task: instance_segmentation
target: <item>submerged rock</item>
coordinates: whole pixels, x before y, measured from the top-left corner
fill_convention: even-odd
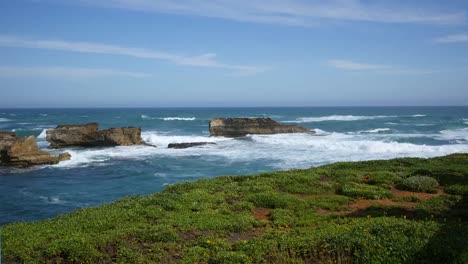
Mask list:
[[[210,121],[209,129],[212,136],[239,137],[245,136],[248,134],[267,134],[290,133],[316,133],[302,126],[290,125],[284,125],[279,123],[275,121],[270,118],[215,118]]]
[[[209,145],[214,145],[217,143],[211,142],[189,142],[187,143],[172,143],[168,145],[168,148],[181,149],[189,148],[198,146]]]
[[[53,164],[59,163],[60,161],[69,160],[72,156],[68,153],[63,153],[58,156],[48,153],[39,149],[34,136],[30,136],[26,138],[21,138],[14,133],[8,132],[0,132],[0,165],[20,167],[27,167],[36,165]]]
[[[139,145],[143,144],[141,136],[141,129],[132,127],[112,128],[104,130],[98,130],[99,126],[97,123],[87,123],[89,124],[77,125],[60,125],[53,129],[46,130],[46,138],[49,143],[51,148],[76,147],[89,147],[112,146],[118,146]]]

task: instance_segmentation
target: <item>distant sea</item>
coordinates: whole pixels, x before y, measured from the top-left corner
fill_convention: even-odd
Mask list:
[[[88,109],[0,109],[0,130],[14,131],[22,136],[36,135],[40,147],[48,151],[57,153],[67,151],[72,154],[72,159],[54,166],[41,166],[28,169],[0,168],[0,224],[19,221],[28,221],[45,219],[80,208],[101,205],[129,195],[142,195],[160,191],[166,186],[179,182],[214,177],[220,175],[240,175],[297,168],[307,168],[339,161],[353,161],[402,157],[431,157],[460,152],[468,152],[468,107],[326,107],[322,108],[212,108]],[[99,148],[89,149],[74,148],[59,150],[49,150],[44,131],[59,124],[80,124],[88,122],[98,122],[102,128],[129,126],[141,127],[143,139],[158,148],[143,146]],[[301,125],[317,131],[316,135],[302,134],[254,135],[236,139],[210,137],[208,129],[209,120],[215,117],[269,117],[284,123]],[[200,141],[215,142],[217,145],[186,149],[167,149],[168,143],[195,142]]]

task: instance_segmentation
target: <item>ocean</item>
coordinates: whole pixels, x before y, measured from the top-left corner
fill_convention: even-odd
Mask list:
[[[13,131],[22,136],[35,135],[38,139],[38,145],[45,150],[56,153],[67,151],[72,155],[72,159],[59,164],[25,169],[0,168],[0,225],[11,222],[41,220],[72,211],[79,208],[97,206],[130,195],[143,195],[163,190],[165,186],[180,182],[225,175],[240,175],[271,171],[313,167],[340,161],[353,161],[402,157],[432,157],[468,151],[468,107],[310,107],[306,108],[111,108],[101,109],[0,109],[0,130]],[[142,139],[158,148],[146,146],[114,147],[85,149],[77,148],[50,150],[45,139],[45,130],[60,124],[79,124],[98,121],[101,128],[128,126],[142,127]],[[301,125],[317,131],[315,135],[305,134],[252,135],[236,139],[210,137],[208,128],[209,120],[215,117],[270,117],[280,122]],[[195,142],[200,141],[213,142],[217,144],[185,149],[167,149],[168,143]]]

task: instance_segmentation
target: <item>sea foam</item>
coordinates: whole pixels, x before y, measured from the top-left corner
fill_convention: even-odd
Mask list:
[[[360,131],[357,133],[381,133],[391,131],[391,129],[389,128],[375,128],[377,129],[373,129]]]
[[[157,119],[167,121],[193,121],[197,119],[194,117],[153,117],[146,115],[141,115],[141,118],[145,120],[155,120]]]
[[[160,119],[163,119],[161,120],[168,121],[192,121],[197,119],[194,117],[165,117]]]
[[[334,121],[354,121],[367,120],[385,118],[394,118],[398,116],[366,116],[344,115],[330,115],[332,116],[312,117],[304,117],[291,121],[284,121],[287,123],[306,123],[315,122]]]
[[[45,139],[46,137],[46,133],[48,129],[43,129],[39,135],[38,134],[37,139]]]
[[[319,135],[303,134],[251,135],[244,138],[234,139],[213,137],[178,135],[164,135],[154,132],[145,132],[142,136],[146,142],[158,147],[140,146],[118,147],[86,150],[74,149],[68,150],[72,156],[71,161],[65,161],[55,166],[66,168],[95,165],[103,165],[108,164],[114,159],[157,159],[167,157],[179,158],[195,156],[206,160],[207,164],[214,161],[230,163],[241,162],[266,162],[274,169],[306,168],[337,161],[354,161],[376,159],[385,159],[401,157],[432,157],[461,152],[468,152],[468,144],[451,144],[434,146],[397,142],[391,139],[398,136],[394,134],[381,134],[377,133],[361,134],[338,133],[321,131]],[[168,143],[196,142],[200,141],[218,143],[204,148],[192,148],[176,150],[167,148]],[[444,132],[436,135],[452,139],[460,138],[460,135],[448,132]],[[466,131],[462,131],[465,139],[466,139]]]

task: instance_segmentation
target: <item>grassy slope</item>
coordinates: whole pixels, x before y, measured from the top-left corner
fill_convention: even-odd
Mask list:
[[[48,220],[31,223],[16,223],[3,226],[3,263],[106,263],[110,262],[131,263],[252,263],[266,262],[281,263],[323,263],[336,262],[371,263],[468,263],[467,187],[468,183],[468,153],[431,159],[402,159],[349,163],[338,163],[313,169],[284,171],[248,176],[226,176],[170,186],[162,192],[147,196],[130,197],[100,207],[83,209]],[[396,196],[394,186],[412,175],[422,175],[436,178],[445,189],[455,195],[446,194],[439,188],[439,195],[423,197],[416,193]]]

